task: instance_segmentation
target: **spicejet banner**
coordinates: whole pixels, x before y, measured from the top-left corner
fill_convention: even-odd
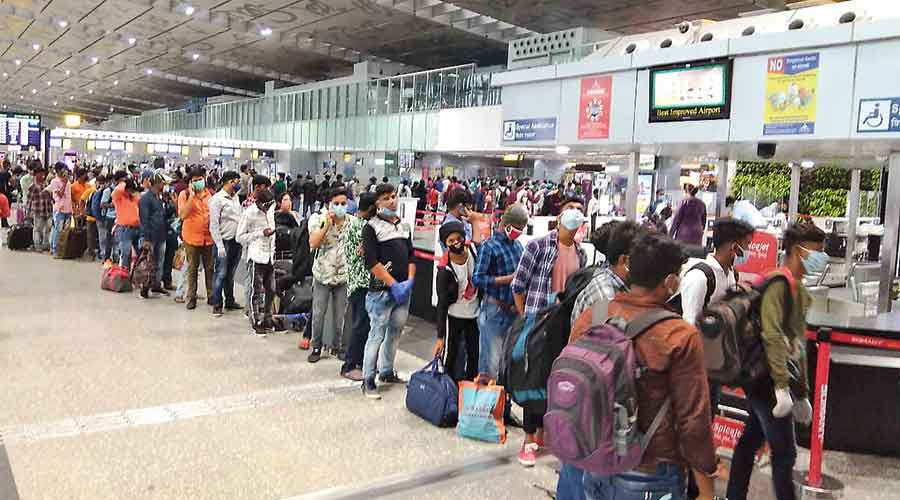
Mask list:
[[[612,78],[609,74],[605,76],[595,76],[583,78],[581,84],[578,135],[578,139],[609,139],[611,91]]]
[[[776,237],[770,233],[763,231],[755,231],[749,247],[749,260],[744,264],[736,267],[740,273],[747,273],[761,275],[776,268],[778,264],[778,242]]]

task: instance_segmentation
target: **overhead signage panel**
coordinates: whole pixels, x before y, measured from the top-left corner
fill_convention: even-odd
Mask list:
[[[766,79],[763,124],[763,135],[806,135],[815,133],[817,94],[817,83],[819,71],[820,53],[807,53],[795,55],[768,58]]]
[[[578,139],[609,139],[610,113],[612,82],[611,75],[582,78],[581,83],[579,106]]]
[[[0,144],[8,145],[29,146],[40,148],[40,135],[41,120],[39,115],[10,113],[0,113]]]
[[[900,132],[900,97],[894,97],[892,98],[883,98],[861,99],[859,105],[857,132],[862,133],[893,132]]]
[[[556,141],[556,136],[557,118],[535,118],[531,119],[505,120],[503,124],[503,142],[550,141]]]
[[[664,67],[650,70],[650,122],[668,122],[728,119],[730,115],[732,61],[707,63],[687,63]]]

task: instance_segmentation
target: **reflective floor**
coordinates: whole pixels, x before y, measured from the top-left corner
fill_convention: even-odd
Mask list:
[[[35,499],[273,499],[540,499],[553,498],[558,464],[550,457],[543,457],[534,469],[521,469],[514,457],[523,436],[513,429],[506,445],[494,445],[458,438],[452,430],[435,428],[404,410],[404,388],[392,387],[379,402],[367,401],[356,387],[338,376],[339,361],[327,358],[314,365],[306,362],[306,353],[297,349],[297,335],[272,335],[262,340],[251,335],[241,312],[214,319],[205,304],[190,312],[168,298],[142,300],[131,294],[115,294],[99,290],[100,268],[96,263],[54,260],[38,254],[0,249],[0,356],[4,389],[0,393],[0,500]],[[900,484],[900,461],[830,453],[825,468],[847,483],[846,497],[860,500],[894,498]],[[398,358],[399,370],[409,372],[423,365],[430,352],[434,329],[415,318],[405,333]],[[753,498],[771,499],[765,469],[756,475]]]

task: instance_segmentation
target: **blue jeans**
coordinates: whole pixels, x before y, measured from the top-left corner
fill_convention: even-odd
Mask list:
[[[98,240],[99,242],[100,252],[99,256],[101,261],[111,258],[112,239],[111,230],[114,221],[105,218],[97,219]]]
[[[56,212],[53,215],[53,224],[51,229],[50,240],[51,253],[55,256],[57,253],[57,247],[59,238],[63,230],[70,224],[71,214]]]
[[[222,306],[224,297],[224,304],[231,305],[235,304],[234,291],[234,278],[236,269],[241,257],[242,249],[241,245],[234,240],[224,240],[223,244],[225,248],[225,256],[221,257],[218,253],[218,248],[214,247],[216,252],[215,271],[213,285],[212,303],[216,306]]]
[[[119,262],[121,266],[127,269],[131,269],[132,251],[136,250],[136,246],[139,239],[139,228],[126,226],[117,226],[116,231],[116,238],[119,250]]]
[[[686,478],[684,470],[681,466],[670,464],[659,464],[657,468],[657,473],[652,475],[633,471],[612,476],[601,476],[589,473],[585,473],[583,478],[584,492],[586,500],[686,500]]]
[[[482,301],[480,314],[477,322],[480,336],[479,345],[479,353],[478,372],[487,374],[495,380],[498,376],[503,346],[507,331],[516,317],[505,309],[486,299]]]
[[[585,495],[583,481],[584,471],[570,464],[562,464],[560,469],[556,495],[556,500],[585,500]]]
[[[401,305],[396,304],[389,291],[370,291],[366,298],[366,310],[369,316],[370,324],[370,329],[364,352],[363,367],[363,374],[366,379],[374,379],[377,360],[380,373],[385,375],[393,373],[393,368],[398,346],[400,334],[408,319],[409,302]]]

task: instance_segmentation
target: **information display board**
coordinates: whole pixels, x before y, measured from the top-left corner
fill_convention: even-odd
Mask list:
[[[9,113],[0,113],[0,144],[6,145],[33,146],[38,149],[40,148],[41,122],[40,115]]]
[[[650,70],[650,122],[665,122],[726,119],[730,117],[732,61],[704,63],[687,63],[664,67]]]

